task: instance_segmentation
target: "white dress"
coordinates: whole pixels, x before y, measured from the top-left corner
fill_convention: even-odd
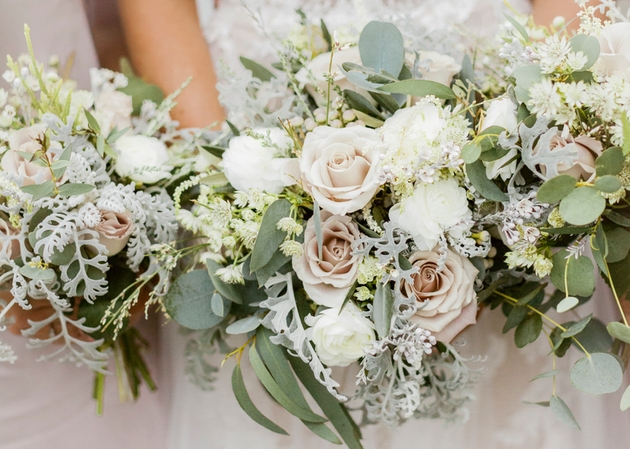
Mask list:
[[[548,408],[522,403],[547,401],[551,394],[551,379],[528,382],[535,376],[551,369],[548,344],[543,338],[523,349],[517,349],[513,342],[513,331],[506,335],[500,333],[505,320],[499,311],[484,310],[475,326],[469,327],[461,336],[466,345],[459,350],[464,357],[484,356],[485,372],[474,390],[476,400],[468,404],[470,419],[462,425],[448,426],[439,421],[410,421],[395,430],[380,424],[362,429],[365,449],[406,447],[440,449],[557,449],[561,447],[592,449],[627,446],[630,439],[630,414],[619,412],[620,392],[602,397],[591,396],[577,391],[568,382],[568,369],[582,355],[573,348],[559,364],[565,376],[558,393],[568,404],[582,427],[581,432],[567,427],[558,421]],[[255,423],[241,410],[233,395],[230,382],[234,361],[230,360],[217,372],[213,391],[203,391],[188,379],[184,359],[186,337],[179,335],[176,326],[166,326],[167,355],[171,358],[168,376],[173,381],[169,425],[168,449],[183,449],[207,447],[227,449],[264,448],[283,448],[320,449],[337,447],[316,437],[299,421],[272,401],[252,374],[251,367],[244,365],[245,381],[256,405],[270,418],[289,432],[289,437],[274,434]],[[296,20],[293,10],[300,7],[313,18],[323,17],[331,29],[355,16],[358,28],[376,14],[395,18],[408,11],[419,29],[441,31],[449,24],[468,27],[489,37],[495,33],[503,12],[501,0],[398,0],[394,1],[378,0],[355,2],[357,9],[348,1],[265,0],[258,11],[254,1],[248,1],[255,16],[261,11],[268,33],[284,35]],[[217,10],[212,0],[198,1],[201,17],[216,65],[239,66],[238,57],[243,55],[259,61],[273,61],[275,54],[274,47],[263,44],[269,40],[252,24],[252,19],[238,0],[222,0]],[[603,320],[618,319],[606,285],[599,285],[600,297],[593,298],[591,306]],[[216,354],[208,360],[218,367],[223,356]],[[520,2],[520,9],[527,11],[527,3]],[[348,370],[346,384],[353,382]]]
[[[13,347],[18,358],[15,364],[0,363],[0,449],[72,449],[81,447],[91,449],[162,449],[164,442],[164,414],[160,395],[143,390],[138,403],[119,404],[115,375],[107,376],[104,416],[97,418],[95,403],[92,398],[93,374],[89,369],[55,361],[36,362],[41,352],[25,349],[26,339],[0,331],[0,341]],[[55,53],[63,63],[72,51],[76,52],[71,78],[78,80],[80,87],[90,89],[88,68],[98,66],[98,62],[81,0],[1,0],[0,5],[0,55],[4,65],[6,53],[16,57],[26,52],[23,27],[26,22],[30,27],[36,58],[45,63]],[[147,359],[154,375],[159,374],[155,348]],[[146,331],[157,333],[145,325]],[[157,338],[148,338],[154,342]]]

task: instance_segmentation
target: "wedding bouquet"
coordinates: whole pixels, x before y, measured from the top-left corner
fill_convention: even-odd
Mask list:
[[[82,364],[97,372],[95,394],[101,407],[104,379],[110,354],[115,354],[118,376],[136,398],[142,378],[153,389],[153,382],[141,355],[145,342],[129,322],[129,309],[147,307],[168,290],[169,272],[161,260],[160,245],[169,245],[175,238],[178,227],[168,187],[180,176],[187,176],[194,162],[195,137],[178,131],[168,112],[174,106],[173,97],[164,99],[157,87],[144,84],[140,79],[103,69],[91,71],[92,91],[77,90],[73,83],[62,78],[57,61],[48,69],[35,60],[27,29],[26,33],[30,54],[15,61],[8,56],[8,69],[3,76],[11,90],[0,89],[0,167],[0,284],[4,290],[0,324],[27,337],[31,348],[49,347],[50,351],[41,358]],[[16,355],[8,345],[0,343],[0,360],[14,362]]]

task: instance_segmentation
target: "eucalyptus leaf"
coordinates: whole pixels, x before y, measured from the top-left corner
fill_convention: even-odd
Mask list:
[[[586,326],[590,321],[592,317],[592,313],[586,317],[574,324],[569,327],[566,331],[562,332],[561,337],[566,338],[572,337],[580,333]]]
[[[392,95],[381,94],[373,92],[368,92],[371,97],[382,107],[387,111],[393,114],[401,107]]]
[[[211,280],[214,287],[222,296],[231,301],[237,304],[242,304],[242,298],[238,291],[237,287],[232,284],[228,284],[221,280],[219,276],[215,274],[217,270],[223,267],[213,260],[208,258],[206,260],[207,272]]]
[[[600,47],[599,42],[596,37],[579,34],[570,39],[569,43],[572,49],[572,51],[576,53],[581,52],[588,58],[586,64],[579,70],[586,70],[592,67],[598,59],[600,52]]]
[[[256,329],[260,326],[261,321],[260,317],[254,315],[238,320],[230,325],[225,330],[227,334],[233,335],[246,334]]]
[[[610,193],[616,192],[622,187],[621,183],[617,177],[612,175],[604,175],[595,180],[594,187],[603,192]]]
[[[84,109],[84,113],[86,117],[89,126],[91,130],[95,132],[96,134],[100,134],[100,126],[94,116],[86,109]]]
[[[608,332],[612,337],[624,342],[625,343],[630,344],[630,327],[620,322],[610,322],[606,327]]]
[[[362,31],[358,43],[362,64],[372,69],[377,73],[386,72],[393,74],[399,74],[402,68],[404,61],[404,47],[403,36],[396,26],[391,23],[372,21],[365,26]]]
[[[374,322],[378,336],[382,339],[389,335],[394,309],[393,310],[394,298],[392,289],[386,284],[378,282],[374,296],[373,309],[373,314]]]
[[[571,296],[567,296],[557,305],[556,309],[558,313],[563,313],[568,311],[572,309],[579,304],[579,300],[575,297]]]
[[[132,98],[133,115],[138,116],[141,110],[143,102],[147,100],[151,101],[159,106],[164,99],[164,93],[157,85],[148,83],[138,77],[134,76],[135,77],[128,77],[128,81],[127,86],[118,89],[119,91],[128,95]]]
[[[630,233],[624,229],[620,228],[615,228],[607,231],[605,234],[607,242],[608,252],[605,260],[610,263],[614,263],[619,262],[626,258],[630,249]]]
[[[486,174],[486,168],[482,161],[478,160],[471,164],[466,164],[466,172],[472,184],[483,197],[489,200],[499,202],[509,201],[509,199],[505,193],[501,191],[493,181],[489,180]]]
[[[542,331],[542,318],[537,314],[530,315],[517,326],[515,333],[515,342],[517,347],[522,348],[536,340]]]
[[[215,287],[212,282],[206,270],[195,270],[181,276],[174,281],[163,301],[164,306],[170,317],[183,326],[190,329],[201,330],[213,327],[220,323],[224,318],[214,313],[212,309],[211,298],[215,291]],[[231,302],[224,299],[224,308],[226,316],[229,312]]]
[[[606,201],[597,188],[584,186],[575,189],[561,201],[559,210],[562,217],[568,223],[579,226],[588,224],[597,220],[605,209],[606,205]]]
[[[561,371],[556,369],[557,370],[553,370],[545,372],[537,376],[530,380],[530,382],[540,379],[552,377],[554,377],[561,373]]]
[[[619,174],[623,167],[625,160],[623,150],[619,147],[613,147],[606,150],[596,159],[595,164],[596,172],[597,176],[613,175],[614,176]]]
[[[524,307],[517,306],[513,306],[511,311],[508,316],[507,320],[502,330],[503,333],[507,333],[511,329],[518,326],[528,315],[528,308]]]
[[[204,146],[200,146],[209,153],[216,157],[221,158],[222,158],[224,153],[227,149],[218,146],[210,145],[206,145]]]
[[[452,100],[458,99],[452,89],[440,83],[427,80],[412,80],[410,79],[384,85],[378,88],[379,91],[412,96],[417,97],[423,97],[431,95],[441,99]]]
[[[596,352],[585,356],[578,360],[573,367],[570,374],[570,378],[572,383],[578,390],[597,395],[605,394],[614,392],[618,390],[622,384],[623,372],[619,361],[611,354],[600,352]]]
[[[55,279],[55,273],[53,269],[47,268],[40,268],[36,267],[26,264],[19,268],[19,273],[24,276],[30,279],[35,280],[49,281]]]
[[[67,183],[62,185],[58,189],[58,194],[62,196],[68,196],[81,195],[89,192],[96,188],[95,186],[90,184],[74,183]]]
[[[375,117],[381,120],[385,120],[382,114],[374,107],[370,101],[360,94],[351,90],[346,89],[344,92],[349,107],[357,111],[361,112],[370,116]]]
[[[461,156],[465,163],[471,164],[478,160],[482,152],[482,148],[479,144],[474,141],[470,141],[463,146],[461,150]]]
[[[561,421],[568,426],[576,429],[581,430],[579,424],[578,424],[569,408],[566,404],[559,396],[553,395],[550,400],[550,407],[555,416]]]
[[[269,430],[279,434],[288,435],[286,431],[271,421],[260,412],[253,403],[246,389],[243,379],[240,364],[236,364],[232,376],[232,388],[238,403],[245,412],[256,422]]]
[[[218,293],[215,293],[211,298],[211,308],[214,314],[220,317],[225,317],[225,309],[223,305],[223,300],[222,296]]]
[[[605,217],[614,223],[620,226],[625,227],[630,227],[630,219],[617,212],[609,210],[610,211],[606,211]]]
[[[580,333],[577,339],[582,346],[588,351],[592,353],[597,352],[607,352],[611,350],[613,341],[607,330],[605,325],[600,320],[593,318]],[[572,344],[579,349],[581,349],[575,340],[572,339]]]
[[[536,194],[537,200],[541,202],[551,204],[559,202],[568,195],[575,189],[577,182],[572,176],[567,175],[559,175],[552,178],[543,183]]]
[[[27,193],[32,195],[32,200],[36,201],[42,198],[52,196],[54,192],[55,186],[54,181],[48,180],[40,184],[21,186],[21,190]]]
[[[516,68],[513,73],[516,83],[515,93],[518,101],[524,103],[529,100],[529,90],[533,85],[541,80],[543,76],[540,66],[536,65],[527,65]]]
[[[566,258],[568,252],[563,249],[557,253],[552,257],[553,267],[550,276],[553,285],[561,291],[570,294],[568,295],[589,297],[593,293],[595,286],[595,279],[593,263],[587,256],[581,256],[576,259],[573,257]],[[568,292],[565,291],[565,271],[567,275]]]
[[[291,261],[291,257],[286,256],[282,251],[278,249],[266,265],[255,272],[255,276],[259,286],[261,287],[265,285],[268,279],[275,274],[284,266]]]
[[[291,203],[284,199],[279,199],[270,205],[264,215],[256,241],[251,255],[250,270],[254,272],[263,267],[269,262],[280,245],[286,237],[286,233],[277,229],[277,224],[280,219],[290,216],[291,208]]]
[[[521,35],[525,42],[529,42],[530,40],[527,32],[523,26],[515,19],[509,15],[508,14],[504,14],[504,16],[514,27],[520,34]]]
[[[621,398],[620,407],[621,411],[624,411],[630,408],[630,386],[628,386],[625,391]]]
[[[624,156],[630,155],[630,122],[627,117],[627,114],[621,114],[622,127],[623,137],[623,142],[622,151]]]
[[[276,76],[263,66],[256,62],[242,56],[238,59],[240,59],[241,64],[247,69],[251,71],[254,77],[259,79],[264,82],[270,80]]]

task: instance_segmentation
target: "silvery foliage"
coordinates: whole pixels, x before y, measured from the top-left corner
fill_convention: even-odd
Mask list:
[[[0,341],[0,362],[7,362],[13,364],[17,360],[17,356],[15,355],[14,351],[11,346],[7,344]],[[4,331],[6,328],[6,320],[3,313],[8,305],[6,302],[0,299],[0,331]]]
[[[277,127],[279,119],[284,120],[290,119],[296,115],[295,106],[295,96],[293,92],[287,89],[288,81],[286,75],[279,74],[267,82],[254,77],[251,71],[243,70],[236,72],[223,67],[222,79],[217,86],[219,93],[219,100],[228,111],[228,120],[240,129],[255,127]]]
[[[184,352],[185,364],[184,372],[188,379],[195,385],[203,390],[207,391],[214,390],[214,383],[217,379],[216,375],[218,368],[208,361],[208,358],[217,353],[217,341],[222,353],[232,352],[226,346],[225,342],[221,337],[219,329],[215,328],[199,331],[194,331],[181,327],[180,333],[190,337],[187,341]]]
[[[347,401],[346,397],[338,393],[336,389],[340,385],[331,376],[331,369],[325,367],[319,358],[308,335],[307,331],[302,324],[296,302],[293,285],[292,273],[282,274],[277,273],[266,282],[265,289],[268,299],[260,303],[260,308],[268,308],[269,312],[260,323],[276,334],[269,339],[275,344],[285,346],[291,354],[300,358],[304,363],[308,363],[316,379],[325,386],[330,394],[341,401]]]
[[[471,390],[472,384],[478,379],[479,371],[470,370],[466,362],[451,345],[445,345],[446,351],[442,353],[431,351],[436,342],[429,332],[408,321],[397,320],[388,337],[374,343],[366,352],[358,378],[359,390],[356,396],[363,399],[364,418],[368,423],[381,420],[390,426],[395,427],[412,417],[421,419],[426,418],[434,419],[438,418],[454,421],[466,419],[467,411],[462,406],[472,398]]]

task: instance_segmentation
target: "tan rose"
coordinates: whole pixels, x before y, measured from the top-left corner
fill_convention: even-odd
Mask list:
[[[96,114],[99,120],[102,132],[106,135],[116,127],[119,131],[131,127],[131,115],[133,110],[132,101],[132,97],[121,92],[113,90],[114,91],[104,91],[96,98],[95,105]]]
[[[3,219],[0,218],[0,255],[5,255],[9,259],[13,259],[20,256],[20,244],[18,238],[12,238],[20,234],[19,230],[13,227]]]
[[[567,174],[579,181],[591,182],[596,177],[595,163],[595,159],[602,154],[603,148],[601,143],[595,139],[587,136],[580,136],[574,139],[570,134],[566,138],[559,135],[552,138],[550,144],[550,148],[552,151],[557,148],[571,147],[577,153],[577,157],[573,163],[569,164],[562,162],[558,164],[558,174]],[[546,167],[541,163],[541,171],[543,175],[546,173]],[[534,149],[537,151],[538,147]]]
[[[119,253],[125,247],[134,228],[131,213],[127,211],[120,213],[109,211],[101,211],[101,221],[95,228],[99,235],[99,242],[107,248],[109,257]]]
[[[352,243],[361,236],[358,226],[354,223],[350,217],[334,215],[324,211],[321,213],[323,241],[322,250],[322,255],[320,259],[314,223],[312,217],[308,222],[305,232],[302,256],[293,258],[293,267],[298,277],[303,283],[305,289],[311,299],[318,304],[339,309],[357,276],[358,265],[360,257],[352,254]]]
[[[412,276],[413,283],[402,281],[402,293],[408,298],[415,298],[418,302],[419,308],[411,320],[418,323],[422,327],[432,332],[436,339],[445,343],[449,342],[468,325],[476,323],[476,311],[477,305],[474,284],[478,271],[469,260],[448,249],[445,265],[442,270],[438,271],[439,254],[432,251],[417,251],[411,257],[409,262],[420,271]]]
[[[42,144],[37,140],[42,138],[47,128],[45,124],[40,124],[42,123],[23,128],[12,133],[9,137],[9,148],[3,156],[0,163],[4,171],[16,176],[20,179],[23,185],[31,185],[43,182],[47,180],[51,180],[52,176],[49,169],[38,165],[25,159],[19,152],[29,153],[33,154],[42,149]]]
[[[322,208],[333,214],[344,215],[361,209],[369,202],[379,187],[376,181],[376,171],[381,145],[379,136],[375,130],[360,126],[338,129],[321,125],[306,135],[299,163],[305,190],[309,192]]]

